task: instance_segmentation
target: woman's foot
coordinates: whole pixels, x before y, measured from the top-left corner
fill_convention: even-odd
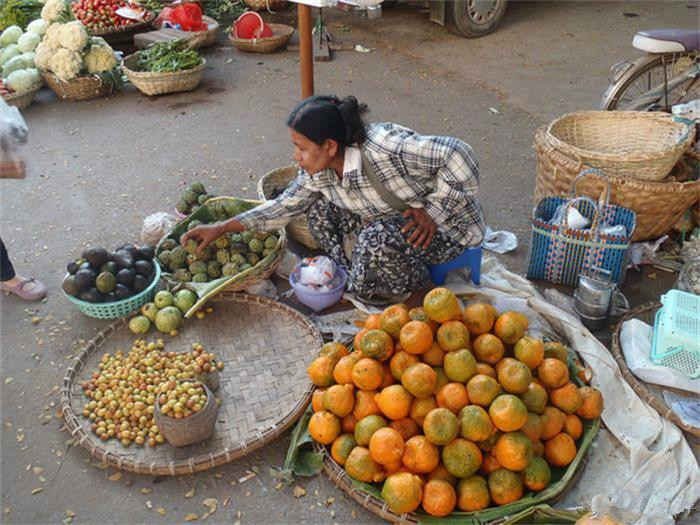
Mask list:
[[[12,279],[0,282],[0,290],[5,292],[7,294],[12,293],[27,301],[34,301],[42,299],[46,294],[46,286],[40,281],[33,278],[26,278],[16,274]]]

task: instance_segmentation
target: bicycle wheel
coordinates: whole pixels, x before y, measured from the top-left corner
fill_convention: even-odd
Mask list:
[[[613,82],[608,88],[601,103],[601,110],[648,110],[658,105],[665,105],[664,94],[664,66],[666,70],[666,78],[670,80],[696,65],[699,56],[688,54],[680,54],[671,56],[665,56],[665,65],[661,55],[646,55],[635,61],[632,65],[618,80]],[[678,85],[668,93],[668,107],[697,98],[700,94],[700,81],[694,77]],[[641,96],[655,88],[656,94],[642,101]]]

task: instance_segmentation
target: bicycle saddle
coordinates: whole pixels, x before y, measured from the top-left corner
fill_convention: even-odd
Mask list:
[[[662,53],[685,52],[698,51],[700,48],[700,31],[693,29],[656,29],[638,31],[635,36],[633,42],[633,47],[648,53]]]

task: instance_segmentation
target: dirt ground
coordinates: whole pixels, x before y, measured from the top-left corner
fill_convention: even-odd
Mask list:
[[[4,295],[0,301],[2,379],[1,492],[4,523],[57,523],[67,518],[76,523],[180,523],[188,513],[204,514],[203,499],[217,497],[220,508],[207,521],[261,523],[380,522],[378,518],[348,499],[323,476],[298,481],[307,493],[296,500],[291,489],[276,490],[268,469],[283,463],[289,438],[283,437],[244,459],[203,474],[181,478],[157,479],[125,473],[116,481],[113,470],[95,469],[86,450],[66,444],[71,436],[59,429],[57,389],[80,341],[90,339],[105,324],[80,315],[60,294],[64,265],[91,242],[110,246],[138,238],[143,218],[154,211],[171,211],[184,186],[198,178],[213,193],[255,197],[258,178],[267,171],[291,163],[291,146],[283,121],[300,96],[298,55],[292,51],[263,56],[238,53],[221,34],[218,46],[206,50],[207,70],[201,86],[194,92],[156,98],[143,96],[130,86],[110,99],[76,103],[61,102],[47,89],[24,114],[30,129],[30,140],[24,152],[29,164],[28,177],[21,181],[2,181],[0,197],[1,233],[18,272],[38,277],[49,285],[48,300],[34,305]],[[326,20],[337,41],[369,47],[371,52],[340,51],[329,63],[315,63],[317,93],[354,94],[371,108],[371,120],[397,122],[427,134],[453,134],[472,144],[480,160],[482,181],[481,199],[491,228],[515,231],[520,244],[516,251],[501,258],[510,269],[523,273],[526,263],[535,169],[532,141],[535,130],[562,112],[596,108],[606,87],[609,65],[638,55],[630,43],[636,29],[693,25],[699,15],[697,2],[512,2],[498,32],[478,40],[464,40],[429,22],[426,9],[411,4],[385,10],[382,20],[369,21],[354,14],[328,11]],[[646,273],[631,272],[626,290],[634,304],[655,297],[673,281],[667,274],[650,280]],[[244,483],[232,483],[254,469],[259,474]],[[194,487],[195,497],[182,497]],[[570,498],[560,505],[576,505]]]

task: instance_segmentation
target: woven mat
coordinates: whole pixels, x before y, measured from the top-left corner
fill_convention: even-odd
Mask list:
[[[222,400],[213,437],[203,443],[177,449],[165,443],[156,447],[124,447],[115,439],[103,442],[92,433],[89,420],[80,414],[87,398],[83,396],[80,383],[96,370],[102,354],[129,350],[135,337],[123,319],[114,323],[88,343],[69,369],[64,379],[61,400],[66,426],[81,445],[102,461],[119,469],[153,475],[180,475],[209,469],[241,457],[262,446],[282,433],[297,420],[308,404],[313,391],[306,374],[306,366],[317,354],[322,342],[320,333],[303,315],[288,306],[263,297],[244,294],[225,293],[211,303],[214,311],[202,320],[192,319],[186,321],[177,337],[164,337],[167,351],[189,351],[193,342],[200,343],[225,364],[220,376],[220,388],[215,394]],[[160,337],[153,329],[146,337],[150,341]]]

